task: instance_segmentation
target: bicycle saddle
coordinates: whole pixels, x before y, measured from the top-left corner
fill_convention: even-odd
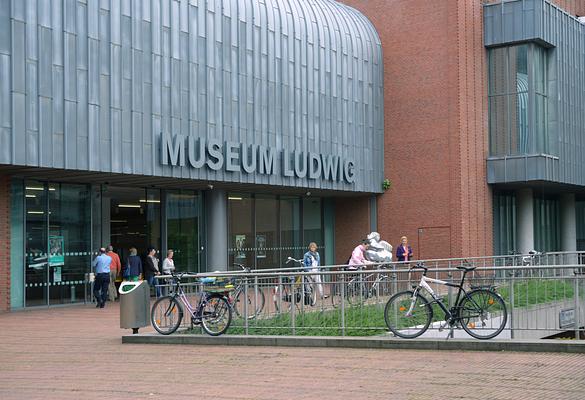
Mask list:
[[[477,266],[470,264],[461,264],[463,265],[459,265],[455,267],[460,270],[464,270],[467,272],[469,272],[474,270],[478,267]]]

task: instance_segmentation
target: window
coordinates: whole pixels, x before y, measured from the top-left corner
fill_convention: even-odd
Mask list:
[[[493,216],[494,220],[493,228],[494,234],[494,255],[506,255],[510,254],[516,250],[516,203],[515,194],[500,193],[495,195],[493,204],[494,212]]]
[[[489,112],[490,156],[498,156],[549,153],[547,134],[546,53],[546,49],[533,44],[526,44],[515,46],[489,49],[488,71],[489,77]]]
[[[561,250],[560,215],[560,207],[558,199],[542,197],[534,197],[534,238],[535,250],[542,252],[552,252]]]

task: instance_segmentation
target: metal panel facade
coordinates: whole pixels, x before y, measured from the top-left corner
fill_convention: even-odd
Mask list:
[[[508,45],[521,42],[532,41],[549,47],[547,51],[548,129],[547,133],[553,155],[528,155],[535,164],[532,168],[529,163],[521,162],[517,159],[502,160],[488,159],[489,183],[501,183],[515,181],[549,181],[574,185],[585,186],[585,104],[585,25],[558,7],[545,0],[518,0],[484,5],[485,35],[485,43],[487,47]]]
[[[383,176],[383,64],[380,41],[371,23],[356,10],[331,0],[232,0],[228,1],[164,0],[117,1],[79,0],[57,0],[49,2],[0,0],[0,79],[0,163],[16,165],[182,178],[191,179],[363,192],[380,192]],[[205,163],[199,167],[196,154],[203,143]],[[173,152],[178,149],[185,160],[183,165]],[[254,171],[246,173],[245,164],[255,165]]]

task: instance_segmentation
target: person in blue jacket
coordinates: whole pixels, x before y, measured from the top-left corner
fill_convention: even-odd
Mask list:
[[[315,242],[311,242],[308,247],[309,251],[305,253],[303,260],[304,268],[306,271],[317,272],[319,271],[320,261],[320,256],[317,250],[317,245]],[[321,298],[327,298],[328,296],[324,294],[322,282],[321,275],[312,275],[312,279],[316,284]]]

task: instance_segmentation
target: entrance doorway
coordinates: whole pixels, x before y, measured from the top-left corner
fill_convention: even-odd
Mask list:
[[[108,187],[103,196],[103,225],[107,228],[109,223],[109,235],[103,235],[109,238],[115,252],[119,255],[123,265],[128,257],[130,248],[135,247],[141,257],[145,256],[148,247],[152,246],[159,252],[161,244],[161,207],[160,190],[154,189],[119,187]]]

